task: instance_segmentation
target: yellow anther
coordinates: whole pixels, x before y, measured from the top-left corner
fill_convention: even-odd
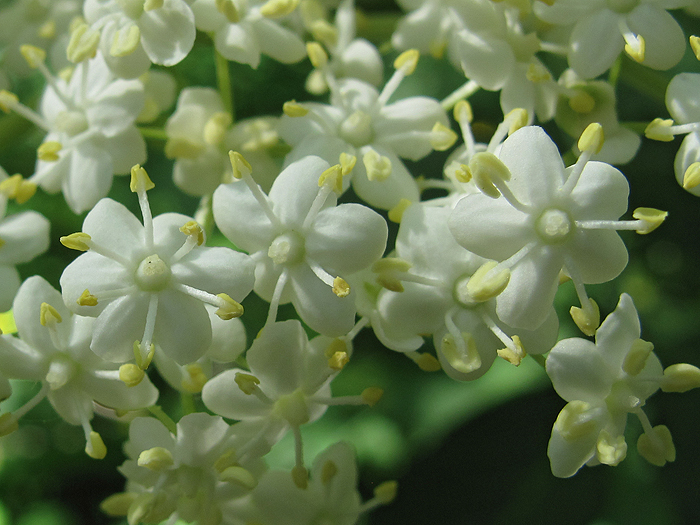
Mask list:
[[[205,238],[203,229],[196,221],[192,220],[184,224],[179,230],[181,232],[188,236],[195,236],[197,241],[197,245],[200,246],[204,243]]]
[[[0,415],[0,437],[2,437],[10,434],[18,429],[18,421],[16,417],[11,413],[7,412]]]
[[[445,334],[440,343],[440,350],[443,356],[454,369],[461,373],[469,373],[479,369],[483,365],[474,338],[467,332],[461,333],[462,342],[458,343],[454,336],[450,333]]]
[[[308,114],[309,110],[298,103],[294,100],[290,100],[283,104],[283,113],[289,117],[302,117]]]
[[[228,320],[239,317],[244,314],[244,309],[242,305],[223,292],[217,295],[217,297],[222,300],[219,309],[216,310],[215,314],[223,320]]]
[[[257,480],[250,471],[240,466],[234,465],[223,470],[218,476],[220,481],[228,483],[233,483],[246,489],[251,490],[257,486]]]
[[[634,60],[639,63],[643,62],[645,58],[645,40],[642,35],[635,35],[635,42],[627,42],[625,45],[625,52]]]
[[[341,371],[349,361],[349,357],[347,352],[343,351],[336,351],[328,360],[328,366],[335,371]]]
[[[429,43],[429,52],[432,57],[440,61],[444,56],[445,51],[447,47],[447,42],[443,40],[434,40]]]
[[[375,406],[379,401],[384,394],[384,390],[378,387],[368,387],[361,393],[361,397],[364,403],[371,407]]]
[[[348,352],[348,347],[345,341],[339,338],[333,339],[324,352],[325,356],[330,359],[332,356],[338,352]]]
[[[667,119],[655,118],[652,122],[648,124],[644,131],[645,137],[654,140],[668,142],[672,141],[674,139],[674,135],[670,128],[674,125],[674,121],[671,119]]]
[[[305,467],[296,465],[293,468],[291,472],[293,482],[298,488],[303,490],[308,487],[308,471]]]
[[[325,170],[320,176],[318,182],[318,186],[322,187],[326,185],[330,185],[335,193],[339,195],[343,192],[343,184],[342,180],[343,176],[341,164],[337,164]]]
[[[44,63],[46,58],[46,51],[36,46],[26,44],[20,46],[20,52],[28,64],[32,68],[36,68],[40,65]]]
[[[199,157],[204,151],[206,147],[202,144],[193,142],[187,139],[174,137],[167,140],[164,149],[165,156],[170,159],[175,159],[184,158],[193,159]]]
[[[514,350],[508,347],[501,349],[497,350],[497,355],[510,363],[515,366],[519,366],[524,358],[527,354],[524,348],[520,339],[516,334],[511,337],[514,345]]]
[[[114,57],[122,57],[130,55],[137,49],[140,44],[141,35],[139,27],[135,24],[131,24],[116,31],[110,49],[110,55]]]
[[[58,311],[54,307],[47,303],[43,302],[40,307],[40,322],[42,326],[53,326],[58,323],[62,323],[62,318]]]
[[[582,152],[591,152],[595,154],[600,152],[604,143],[604,136],[603,127],[598,123],[590,123],[585,129],[581,135],[577,143],[578,149]]]
[[[72,66],[67,66],[63,68],[56,75],[67,83],[69,83],[71,79],[74,72],[74,67]]]
[[[306,47],[307,53],[312,64],[314,68],[321,69],[327,66],[328,60],[328,56],[326,52],[321,45],[317,42],[307,42]]]
[[[119,379],[129,387],[134,387],[141,383],[145,376],[145,372],[138,366],[132,363],[127,363],[120,366],[119,371]]]
[[[371,181],[384,181],[391,175],[392,165],[389,158],[381,155],[373,149],[371,149],[365,153],[363,157],[363,163],[366,169],[368,179]]]
[[[322,483],[327,485],[338,473],[338,468],[336,464],[331,460],[327,460],[322,466],[321,475],[321,479]]]
[[[170,468],[174,463],[172,453],[166,448],[157,446],[143,451],[139,455],[137,462],[138,466],[147,468],[150,470],[158,472]]]
[[[655,346],[650,342],[645,341],[641,339],[637,339],[632,345],[625,357],[622,366],[623,371],[632,376],[638,375],[645,367],[648,358],[651,354]]]
[[[619,435],[614,438],[607,430],[603,429],[599,435],[596,444],[596,456],[600,463],[612,466],[618,465],[621,461],[625,459],[627,451],[627,445],[623,435]]]
[[[17,96],[13,93],[6,90],[0,90],[0,109],[6,113],[9,113],[13,107],[17,104],[19,100]]]
[[[240,390],[247,395],[251,395],[258,388],[257,385],[261,384],[259,379],[251,374],[241,372],[237,372],[234,379]]]
[[[229,157],[233,172],[233,177],[236,179],[240,179],[246,176],[250,176],[252,173],[252,167],[248,162],[239,152],[229,151]]]
[[[577,400],[569,402],[559,414],[555,422],[554,427],[563,438],[567,441],[574,441],[583,438],[597,430],[597,422],[589,413],[591,405],[583,401]]]
[[[393,480],[384,482],[375,488],[374,492],[374,496],[379,503],[384,504],[390,504],[395,498],[397,494],[398,488],[398,482]]]
[[[547,82],[552,80],[552,75],[544,65],[540,63],[535,61],[531,61],[528,66],[526,73],[526,77],[528,81],[535,83],[542,83]]]
[[[267,18],[278,18],[286,16],[292,13],[296,9],[299,4],[299,0],[268,0],[260,9],[260,14]]]
[[[36,184],[30,181],[22,179],[16,192],[14,198],[18,204],[22,204],[29,200],[36,192],[37,188]]]
[[[527,110],[523,108],[515,108],[504,116],[504,121],[509,121],[509,135],[513,134],[517,130],[525,126],[527,126],[529,117]]]
[[[577,113],[582,114],[587,114],[594,110],[596,105],[595,99],[588,93],[582,90],[578,90],[574,95],[569,98],[568,104],[571,109]]]
[[[456,121],[461,124],[470,123],[473,121],[473,112],[471,106],[467,100],[462,99],[457,102],[453,110],[453,114]]]
[[[54,162],[59,160],[58,152],[62,150],[62,143],[55,141],[48,141],[41,144],[37,149],[37,158],[43,161]]]
[[[700,387],[700,368],[686,363],[679,363],[670,366],[665,369],[661,383],[661,389],[665,392],[674,392],[681,393],[686,392],[692,389]]]
[[[439,122],[436,122],[431,131],[430,142],[433,149],[437,151],[445,151],[454,145],[458,137],[458,135],[451,129]]]
[[[130,189],[132,192],[147,191],[152,189],[156,186],[151,180],[148,175],[145,169],[138,164],[135,164],[131,169]]]
[[[345,176],[351,173],[355,166],[358,158],[354,155],[343,152],[339,155],[339,160],[342,170],[342,175]]]
[[[105,445],[99,433],[91,430],[86,446],[85,451],[87,455],[94,459],[102,459],[106,456],[107,450]]]
[[[664,466],[666,462],[671,462],[675,461],[676,453],[671,434],[669,429],[664,424],[653,427],[651,436],[646,432],[638,438],[637,447],[639,454],[652,464],[659,467]]]
[[[225,16],[230,23],[235,24],[240,21],[240,17],[237,9],[234,3],[230,0],[216,0],[216,6],[217,10]]]
[[[699,61],[700,59],[700,37],[693,35],[692,34],[689,38],[690,45],[693,52],[695,56]]]
[[[226,133],[232,122],[232,118],[230,114],[226,112],[217,112],[209,118],[204,127],[204,139],[206,143],[217,147],[223,140]]]
[[[337,45],[338,40],[338,30],[334,25],[323,19],[317,19],[310,26],[310,32],[314,39],[324,44],[324,45],[332,47]]]
[[[400,223],[403,215],[405,211],[412,203],[411,201],[403,197],[393,208],[389,210],[388,215],[389,220],[395,223]]]
[[[143,344],[139,341],[135,341],[133,347],[133,351],[136,363],[142,370],[146,370],[150,365],[155,354],[155,345],[151,343],[147,354],[145,359],[142,354],[143,350]]]
[[[29,200],[36,192],[37,187],[35,183],[23,179],[21,175],[15,174],[0,182],[0,192],[10,199],[14,199],[18,204],[22,204]]]
[[[469,160],[469,170],[477,187],[486,195],[493,198],[500,198],[500,192],[493,182],[494,178],[506,181],[510,180],[511,175],[509,170],[503,163],[503,162],[490,152],[478,152]]]
[[[454,174],[457,181],[461,183],[469,183],[472,179],[472,174],[469,168],[466,164],[459,164],[455,169]]]
[[[143,11],[149,11],[160,8],[164,5],[164,0],[145,0],[143,9],[145,10]]]
[[[70,249],[81,251],[86,251],[90,249],[90,243],[91,239],[90,235],[82,232],[78,232],[65,236],[60,237],[60,243],[66,247]]]
[[[117,493],[108,497],[100,503],[99,507],[102,512],[112,517],[119,517],[126,516],[130,507],[137,497],[137,493],[127,492],[122,493]]]
[[[480,302],[486,301],[499,295],[505,289],[509,282],[510,276],[510,272],[507,268],[496,272],[491,271],[499,264],[495,261],[490,261],[483,264],[471,277],[467,283],[467,291],[473,300]]]
[[[593,336],[600,325],[600,313],[598,305],[593,299],[589,298],[589,308],[572,306],[570,309],[570,314],[575,323],[584,334],[588,336]]]
[[[192,394],[197,394],[202,392],[202,390],[208,379],[200,364],[196,363],[188,364],[184,369],[186,375],[181,382],[181,387],[186,391]]]
[[[415,363],[416,363],[421,370],[427,372],[433,372],[441,370],[441,365],[436,357],[429,353],[408,352],[406,355]]]
[[[55,20],[49,20],[42,25],[41,25],[37,31],[37,35],[41,38],[46,39],[52,39],[56,37],[57,29]]]
[[[338,276],[334,278],[333,283],[332,290],[335,295],[341,298],[347,297],[350,292],[350,287],[348,283],[342,278]]]
[[[689,190],[693,189],[700,184],[700,162],[694,162],[687,168],[684,174],[682,186],[684,189]]]
[[[668,212],[652,208],[641,207],[634,210],[633,214],[633,218],[643,221],[644,225],[637,228],[636,232],[639,234],[647,234],[653,231],[663,223],[668,215]]]
[[[400,70],[403,74],[407,76],[412,74],[416,69],[420,54],[417,49],[410,49],[400,54],[395,60],[393,65],[395,69]]]
[[[372,272],[377,273],[377,280],[378,284],[391,291],[403,293],[404,289],[400,279],[396,274],[405,273],[413,266],[410,262],[399,258],[390,257],[378,260],[371,267]]]

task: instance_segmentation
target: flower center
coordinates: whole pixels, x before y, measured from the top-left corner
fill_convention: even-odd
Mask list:
[[[143,259],[136,270],[135,279],[139,287],[144,291],[153,292],[157,292],[166,288],[169,283],[171,275],[171,271],[167,264],[155,253]]]
[[[374,137],[374,133],[372,127],[372,120],[369,114],[361,110],[357,110],[343,121],[340,127],[339,134],[342,139],[356,147],[360,147],[371,143]]]
[[[638,4],[640,0],[608,0],[608,5],[611,10],[618,13],[628,13],[634,9]]]
[[[56,129],[66,133],[72,137],[87,130],[88,128],[88,122],[86,117],[81,111],[64,111],[58,114],[56,121]]]
[[[293,265],[303,261],[305,253],[304,244],[304,239],[298,232],[290,231],[276,237],[272,242],[268,250],[268,256],[272,259],[275,264],[280,264]]]
[[[64,354],[58,353],[51,361],[45,379],[48,383],[51,390],[56,390],[66,385],[75,375],[77,371],[76,364],[71,358]]]
[[[545,243],[550,244],[557,244],[566,241],[570,236],[573,230],[574,225],[571,219],[567,213],[561,210],[552,208],[544,211],[539,217],[536,222],[536,232]]]

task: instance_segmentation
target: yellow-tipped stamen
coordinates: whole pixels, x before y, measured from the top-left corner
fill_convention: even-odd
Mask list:
[[[682,185],[683,188],[688,191],[697,187],[700,183],[700,162],[694,162],[687,168],[684,174]]]
[[[94,459],[102,459],[106,456],[107,450],[105,445],[99,433],[94,431],[90,431],[89,437],[87,441],[85,451],[87,455]]]
[[[72,27],[70,38],[67,48],[67,57],[69,61],[76,64],[82,62],[95,56],[98,48],[101,36],[99,32],[90,28],[85,22],[81,22]]]
[[[648,124],[644,131],[646,138],[653,140],[668,142],[672,141],[674,138],[674,134],[671,128],[674,124],[673,119],[666,119],[656,118]]]
[[[26,44],[20,46],[20,52],[26,61],[29,66],[34,69],[38,68],[42,64],[44,64],[46,57],[46,51],[36,46]]]
[[[204,372],[201,365],[197,363],[192,363],[184,367],[185,376],[181,382],[181,387],[187,392],[193,394],[197,394],[201,393],[204,386],[208,380],[208,378]]]
[[[317,42],[307,42],[306,47],[307,53],[312,64],[314,68],[321,69],[325,68],[328,62],[328,56],[322,46]]]
[[[622,364],[622,370],[630,376],[636,376],[644,369],[648,358],[651,354],[655,346],[650,342],[645,341],[641,339],[637,339],[632,345],[630,349],[626,355]]]
[[[40,307],[40,321],[41,325],[45,327],[49,326],[53,326],[58,323],[62,323],[62,318],[58,311],[54,307],[47,303],[43,302]]]
[[[10,434],[14,432],[19,429],[18,423],[18,419],[11,413],[7,412],[0,415],[0,438]]]
[[[413,74],[417,66],[420,55],[419,51],[416,49],[410,49],[400,54],[395,60],[393,65],[396,70],[400,70],[406,76]]]
[[[533,83],[538,84],[551,81],[554,79],[548,69],[542,64],[534,60],[532,60],[528,65],[526,72],[526,76],[527,80]]]
[[[131,168],[130,190],[135,193],[142,191],[147,191],[152,189],[156,186],[151,180],[144,168],[137,164]]]
[[[168,469],[174,465],[174,461],[172,453],[166,448],[157,446],[143,451],[139,455],[137,462],[138,466],[147,468],[152,471],[159,472]]]
[[[439,151],[445,151],[454,145],[458,137],[458,135],[451,129],[439,122],[436,122],[431,131],[430,143],[434,150]]]
[[[141,34],[139,27],[135,24],[128,25],[130,26],[119,28],[115,33],[109,52],[112,57],[124,57],[130,55],[136,51],[140,44]]]
[[[216,0],[216,6],[217,10],[225,16],[229,22],[229,23],[236,24],[240,22],[240,16],[236,7],[232,0]]]
[[[283,113],[289,117],[302,117],[308,114],[309,110],[294,100],[290,100],[283,104]]]
[[[467,183],[471,181],[473,177],[471,172],[468,166],[464,164],[460,164],[455,170],[454,173],[456,180],[461,183]]]
[[[597,430],[598,425],[595,419],[589,415],[591,408],[591,404],[579,400],[575,400],[567,404],[560,412],[554,424],[554,428],[566,442],[574,442],[586,437]]]
[[[340,195],[343,191],[343,170],[340,164],[337,164],[323,171],[318,180],[318,186],[322,187],[328,184],[336,194]]]
[[[646,234],[650,233],[660,226],[665,220],[668,215],[668,212],[652,208],[641,207],[634,210],[633,215],[634,218],[642,223],[636,228],[637,234]]]
[[[441,366],[439,362],[436,357],[429,353],[420,353],[413,351],[415,352],[406,352],[405,355],[418,365],[421,370],[427,372],[433,372],[441,370]]]
[[[341,298],[347,297],[350,292],[350,286],[342,277],[336,276],[333,281],[332,290],[335,295]]]
[[[639,34],[635,35],[631,33],[623,34],[626,42],[624,49],[627,54],[634,60],[639,63],[643,63],[645,59],[645,48],[646,50],[645,40],[642,35]]]
[[[527,126],[529,117],[527,110],[523,108],[515,108],[504,116],[504,124],[507,124],[508,128],[508,135],[512,134],[516,131],[525,126]]]
[[[205,146],[201,144],[195,143],[187,139],[179,138],[169,138],[166,143],[164,149],[165,156],[170,159],[181,159],[179,158],[194,159],[201,155],[205,150]]]
[[[588,306],[579,307],[573,306],[570,309],[570,314],[575,323],[584,334],[588,336],[594,336],[596,331],[600,325],[600,312],[597,303],[592,299],[588,297]]]
[[[258,388],[260,381],[258,378],[251,374],[241,372],[237,372],[234,379],[239,388],[244,394],[248,395],[252,395]]]
[[[324,485],[326,485],[331,482],[332,479],[336,476],[338,472],[338,468],[336,464],[331,460],[327,460],[323,465],[321,472],[321,480]]]
[[[6,113],[10,113],[19,102],[18,96],[13,93],[6,90],[0,90],[0,109]]]
[[[462,99],[457,102],[453,110],[453,114],[456,121],[461,124],[465,123],[467,124],[473,122],[473,113],[471,105],[469,104],[467,100]]]
[[[102,512],[112,517],[122,517],[128,514],[129,509],[136,499],[137,494],[132,492],[125,492],[123,493],[117,493],[108,497],[100,503],[99,507]]]
[[[280,18],[290,14],[299,6],[299,0],[268,0],[260,9],[260,14],[267,18]]]
[[[467,284],[467,290],[470,296],[474,301],[483,302],[491,299],[497,296],[505,289],[509,282],[510,278],[510,270],[506,268],[497,271],[493,271],[499,264],[495,261],[490,261],[485,263],[472,275]]]
[[[700,37],[694,35],[690,35],[689,40],[690,46],[696,58],[696,59],[700,60]]]
[[[590,123],[585,129],[581,135],[577,143],[578,149],[582,152],[591,152],[594,154],[600,153],[604,143],[604,134],[602,126],[598,123]]]
[[[347,351],[336,351],[333,355],[329,357],[328,361],[328,365],[332,370],[337,371],[342,370],[349,361],[349,357]]]
[[[229,151],[229,159],[232,167],[233,173],[233,177],[238,180],[248,176],[251,176],[252,172],[252,168],[248,161],[238,152],[233,151]]]
[[[42,24],[37,31],[37,36],[44,39],[51,40],[55,38],[57,33],[56,20],[49,20]]]
[[[671,462],[675,461],[676,453],[671,434],[669,429],[664,425],[657,425],[640,436],[637,443],[637,447],[639,454],[652,464],[659,467],[664,466],[667,462]]]
[[[58,152],[62,150],[62,143],[55,141],[48,141],[41,144],[37,149],[37,156],[39,160],[50,162],[54,162],[59,160]]]
[[[343,152],[339,157],[340,167],[341,165],[342,176],[345,176],[351,173],[355,166],[358,158],[354,155]]]
[[[150,365],[155,354],[155,345],[151,343],[147,344],[142,343],[139,341],[135,341],[133,348],[134,355],[137,366],[141,368],[142,370],[146,370]],[[144,348],[145,346],[147,352],[145,356],[143,354]]]
[[[306,489],[308,486],[308,471],[305,467],[296,465],[292,470],[291,473],[294,484],[300,489]]]
[[[500,197],[502,193],[499,189],[504,186],[499,182],[510,180],[510,171],[496,156],[489,152],[479,152],[472,157],[469,162],[469,170],[476,185],[482,193],[492,198],[496,198]]]
[[[201,246],[204,242],[204,232],[202,228],[196,220],[186,222],[182,227],[180,227],[179,231],[190,237],[194,238],[196,241],[196,245]]]
[[[244,314],[244,309],[242,305],[223,292],[215,296],[222,300],[219,309],[214,313],[223,320],[228,320],[239,317]]]
[[[398,482],[393,480],[384,482],[375,488],[374,493],[375,498],[382,504],[389,504],[394,501],[397,494],[398,488]]]
[[[237,465],[233,465],[225,469],[219,474],[218,479],[223,482],[234,484],[249,490],[254,489],[257,485],[257,480],[249,470]]]
[[[143,9],[145,10],[143,11],[149,11],[163,7],[164,3],[164,0],[145,0]]]
[[[405,274],[412,266],[411,262],[398,258],[391,257],[381,259],[375,262],[370,269],[377,274],[377,282],[383,287],[391,291],[398,292],[403,292],[404,288],[401,282],[401,278],[400,274]]]
[[[63,236],[59,239],[61,244],[70,249],[81,251],[89,251],[91,243],[91,239],[90,235],[82,232],[77,232],[67,236]]]
[[[515,366],[519,366],[524,358],[527,354],[518,335],[513,335],[511,339],[513,343],[513,348],[507,347],[497,350],[497,355]]]
[[[661,382],[661,389],[665,392],[672,392],[681,393],[686,392],[692,389],[700,387],[700,368],[686,363],[679,363],[671,365],[664,370],[663,378]]]
[[[384,390],[378,387],[368,387],[361,393],[361,397],[364,403],[371,407],[375,406],[379,401],[384,394]]]
[[[313,38],[328,47],[334,47],[338,44],[339,31],[335,26],[326,20],[318,19],[312,22],[309,27],[309,30]]]
[[[129,387],[134,387],[141,383],[145,376],[145,371],[138,366],[132,363],[127,363],[120,366],[119,371],[119,379]]]
[[[404,213],[406,210],[412,203],[411,201],[403,197],[394,207],[389,210],[388,215],[389,220],[395,223],[400,223]]]

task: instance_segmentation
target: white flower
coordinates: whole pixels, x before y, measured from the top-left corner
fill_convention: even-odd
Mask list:
[[[181,365],[190,363],[200,358],[210,345],[212,336],[210,320],[203,303],[217,306],[219,316],[228,320],[243,313],[239,303],[253,288],[253,265],[248,256],[224,247],[207,248],[200,245],[204,242],[202,229],[189,217],[174,213],[162,214],[152,219],[146,193],[153,186],[142,168],[136,166],[132,171],[132,189],[138,193],[143,217],[143,224],[124,206],[110,199],[102,199],[85,218],[82,232],[61,239],[64,245],[86,252],[64,269],[61,279],[64,300],[71,309],[81,314],[97,317],[91,347],[98,355],[115,362],[126,362],[136,355],[137,365],[150,362],[153,341],[158,343],[165,354]]]

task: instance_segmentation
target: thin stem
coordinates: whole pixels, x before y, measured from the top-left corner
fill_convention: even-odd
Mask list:
[[[142,136],[146,139],[168,141],[168,136],[165,130],[162,128],[143,126],[138,127],[138,128]]]
[[[215,51],[215,64],[218,89],[225,109],[231,116],[233,121],[235,121],[235,116],[233,100],[233,93],[230,76],[229,62],[217,51]]]
[[[172,434],[177,435],[177,426],[175,422],[167,415],[159,405],[154,405],[147,407],[148,411],[160,421]]]

